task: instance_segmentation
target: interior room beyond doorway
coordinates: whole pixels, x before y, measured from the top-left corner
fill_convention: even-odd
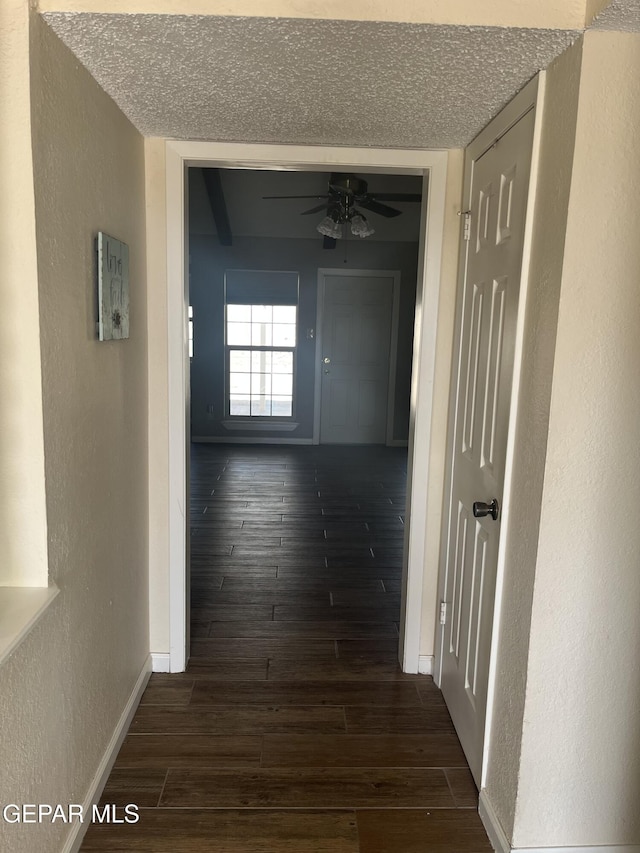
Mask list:
[[[317,443],[320,439],[320,410],[327,411],[336,398],[336,370],[339,342],[362,338],[355,348],[383,360],[384,381],[377,390],[367,367],[341,398],[358,397],[364,425],[355,417],[353,430],[330,430],[343,441],[408,443],[412,351],[422,193],[422,176],[358,173],[359,199],[332,190],[336,173],[233,169],[193,168],[189,170],[189,293],[193,339],[191,366],[191,433],[194,441],[250,441],[294,444]],[[346,317],[347,306],[342,304],[330,330],[324,329],[322,308],[338,310],[335,301],[327,303],[330,286],[319,285],[320,271],[330,269],[341,275],[386,274],[391,280],[384,318],[364,317],[358,324]],[[333,224],[340,236],[333,240],[318,232],[329,215],[366,219],[370,226],[365,238],[353,233],[349,223]],[[381,311],[381,306],[369,305],[378,281],[374,277],[351,307],[353,313]],[[317,369],[332,341],[336,352],[333,366]],[[356,177],[345,172],[339,177],[341,189]],[[334,199],[345,200],[345,208],[335,212]],[[350,285],[346,277],[340,290],[346,293]],[[383,341],[379,329],[381,319],[385,319]]]

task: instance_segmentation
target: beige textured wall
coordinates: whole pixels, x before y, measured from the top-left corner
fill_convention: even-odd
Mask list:
[[[168,446],[169,438],[167,373],[168,369],[167,334],[167,249],[165,147],[165,139],[147,138],[145,142],[145,159],[147,243],[150,249],[147,259],[148,289],[147,296],[147,311],[149,335],[148,381],[149,389],[148,412],[149,434],[149,568],[150,646],[154,653],[169,654],[170,643],[169,634],[169,473]]]
[[[391,4],[385,0],[362,0],[357,4],[346,4],[340,0],[326,0],[321,5],[315,0],[40,0],[39,6],[44,11],[69,11],[127,13],[220,15],[326,19],[333,20],[362,20],[493,26],[531,27],[569,29],[582,27],[585,20],[585,0],[483,0],[482,4],[474,0],[406,0],[401,4]]]
[[[462,193],[464,158],[464,150],[450,150],[448,154],[440,292],[438,311],[434,388],[434,402],[432,414],[432,440],[429,464],[430,476],[425,533],[425,560],[423,588],[420,655],[431,656],[435,655],[435,641],[440,550],[448,420],[450,380],[451,374],[460,231],[460,216]]]
[[[639,844],[640,840],[640,674],[636,656],[640,645],[640,529],[636,516],[640,500],[640,456],[638,452],[640,336],[640,239],[640,144],[637,132],[640,122],[640,35],[590,31],[585,37],[558,325],[537,565],[534,591],[527,690],[514,839],[517,847]]]
[[[142,138],[60,42],[36,17],[32,35],[34,160],[44,415],[44,429],[50,573],[62,591],[41,621],[2,668],[0,699],[0,794],[4,803],[81,803],[148,654],[147,591],[147,369],[144,204],[144,155]],[[99,227],[129,243],[131,263],[131,339],[124,342],[97,343],[95,335],[94,235]],[[63,825],[9,825],[0,821],[0,848],[8,853],[58,853],[70,828]]]
[[[588,27],[595,17],[613,1],[611,0],[587,0],[586,5],[585,23]]]
[[[532,241],[529,288],[527,302],[512,488],[501,609],[498,615],[499,639],[493,712],[485,792],[507,836],[511,838],[514,822],[524,706],[531,606],[537,554],[537,535],[540,515],[555,343],[575,134],[582,47],[580,40],[555,61],[547,71],[534,231]]]
[[[0,315],[0,510],[0,586],[20,585],[47,586],[47,550],[38,304],[33,182],[30,140],[31,136],[29,46],[29,14],[26,0],[4,0],[0,5],[0,32],[2,36],[0,55],[0,125],[3,137],[0,152],[0,289],[2,304]]]

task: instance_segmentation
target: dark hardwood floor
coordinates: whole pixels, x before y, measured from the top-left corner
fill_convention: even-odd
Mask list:
[[[396,664],[406,481],[406,450],[381,447],[296,447],[199,445],[193,447],[191,504],[192,656],[186,674],[153,675],[103,794],[102,803],[139,804],[141,820],[136,824],[90,826],[83,851],[152,851],[156,853],[423,853],[490,853],[491,848],[477,814],[477,793],[442,697],[429,677],[404,675]]]

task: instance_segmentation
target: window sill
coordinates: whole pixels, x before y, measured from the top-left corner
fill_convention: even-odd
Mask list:
[[[44,614],[59,592],[58,586],[52,586],[45,588],[17,587],[0,587],[0,665],[12,653]]]
[[[227,430],[250,431],[277,431],[281,432],[290,431],[294,431],[300,424],[296,422],[286,421],[258,421],[246,419],[248,420],[222,420],[222,426]]]

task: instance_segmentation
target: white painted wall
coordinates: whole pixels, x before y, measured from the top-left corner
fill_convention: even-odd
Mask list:
[[[32,161],[30,143],[31,130],[28,4],[22,0],[4,0],[0,6],[0,30],[2,37],[0,56],[0,124],[3,136],[0,155],[0,290],[3,306],[0,316],[0,521],[3,533],[0,539],[0,586],[46,586],[48,579],[40,352],[38,314],[38,292]]]
[[[640,638],[640,526],[636,518],[640,499],[640,459],[637,428],[640,421],[640,296],[639,292],[640,152],[637,129],[640,124],[640,35],[590,31],[585,37],[563,269],[533,605],[519,784],[513,840],[516,847],[638,844],[640,837],[640,670],[637,661]]]
[[[484,791],[507,837],[512,838],[515,812],[524,708],[531,608],[536,567],[538,532],[541,506],[558,307],[561,285],[567,212],[571,179],[582,47],[581,40],[561,56],[547,69],[535,221],[532,242],[523,342],[523,353],[508,528],[505,543],[504,574],[501,585],[501,602],[494,625],[498,637],[492,724],[489,734],[489,756],[485,774]]]
[[[33,296],[28,320],[40,324],[43,377],[31,376],[24,393],[42,393],[48,518],[48,555],[51,578],[62,590],[41,621],[3,665],[0,674],[0,787],[3,803],[81,803],[148,656],[147,589],[147,357],[143,139],[55,36],[34,16],[31,47],[35,208],[22,220],[30,236],[24,247],[23,266],[30,287],[35,263],[34,233],[37,240],[40,315]],[[94,234],[99,227],[126,241],[130,245],[131,339],[123,342],[98,343],[95,334]],[[1,821],[0,848],[8,853],[59,853],[70,827],[63,825],[10,825]],[[15,168],[27,166],[32,143],[25,121],[22,136],[9,137]],[[33,539],[47,535],[41,515],[28,518]],[[15,490],[28,487],[22,475],[12,482]],[[18,406],[12,413],[22,421],[26,411]],[[18,60],[24,72],[25,43]],[[21,99],[30,98],[24,86]],[[10,201],[20,207],[19,195]],[[19,346],[32,344],[28,337]]]

